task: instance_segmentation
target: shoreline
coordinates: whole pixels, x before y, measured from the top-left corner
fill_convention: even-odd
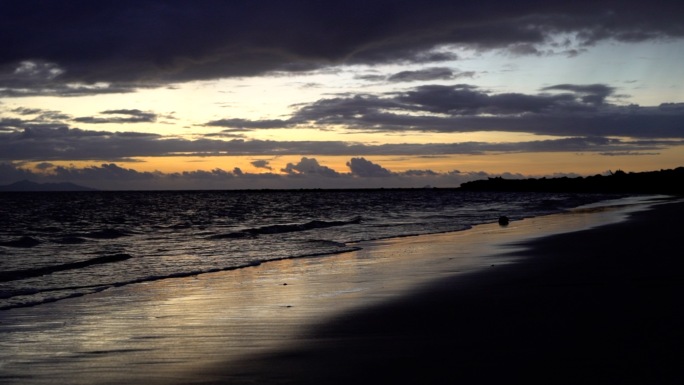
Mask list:
[[[684,311],[680,309],[684,283],[684,263],[678,254],[677,243],[684,232],[684,226],[679,220],[684,210],[684,202],[654,205],[649,210],[631,213],[628,220],[583,230],[525,239],[506,254],[520,260],[497,269],[481,270],[463,276],[439,279],[413,293],[343,315],[311,328],[305,337],[283,349],[205,371],[205,378],[187,383],[215,384],[230,383],[290,384],[479,383],[512,382],[541,383],[678,383],[684,375],[680,360],[684,353]]]
[[[250,267],[273,260],[324,256],[351,251],[358,242],[462,231],[480,223],[495,222],[500,215],[506,214],[513,220],[559,212],[571,205],[619,196],[611,194],[515,194],[510,199],[501,197],[498,193],[455,194],[451,192],[421,191],[396,196],[405,205],[397,209],[383,190],[354,196],[322,195],[322,200],[336,207],[329,212],[298,217],[296,204],[271,210],[275,217],[256,208],[254,218],[237,227],[240,215],[235,220],[219,218],[225,213],[206,206],[215,199],[223,199],[230,207],[247,196],[210,195],[192,202],[203,210],[178,213],[177,209],[185,205],[178,202],[191,197],[176,193],[167,200],[179,203],[160,208],[152,204],[140,206],[161,210],[164,215],[152,215],[142,221],[133,214],[128,219],[118,218],[112,221],[94,222],[91,229],[72,223],[62,227],[30,225],[41,222],[44,213],[37,211],[27,217],[19,215],[22,210],[10,211],[10,221],[16,224],[0,234],[0,253],[7,254],[4,273],[0,273],[0,311],[16,308],[36,306],[93,293],[115,287]],[[121,198],[127,213],[137,213],[136,204],[157,200],[161,195],[142,195],[134,199],[125,193]],[[79,200],[65,195],[58,200],[47,199],[56,208]],[[338,197],[359,200],[351,207],[334,204]],[[14,201],[20,208],[29,203],[25,198]],[[248,199],[261,199],[260,195]]]
[[[0,341],[0,345],[14,347],[19,357],[1,357],[0,377],[9,383],[34,384],[51,383],[60,379],[70,384],[139,383],[289,383],[306,383],[308,377],[330,382],[326,372],[313,370],[306,360],[282,367],[277,352],[311,348],[310,344],[325,341],[323,346],[332,348],[346,339],[317,336],[315,332],[335,325],[337,317],[353,317],[394,302],[403,302],[456,275],[454,282],[468,282],[472,277],[497,275],[496,271],[511,271],[525,256],[515,255],[522,247],[517,241],[619,221],[625,214],[624,207],[599,211],[589,208],[583,211],[524,219],[503,227],[493,224],[479,225],[465,231],[365,242],[362,250],[321,258],[286,259],[248,268],[114,288],[95,294],[37,307],[12,310],[13,319],[0,319],[0,329],[12,328],[12,322],[19,322],[22,329],[40,330],[40,338],[29,332],[16,335],[15,341]],[[353,329],[346,334],[347,340],[360,341],[358,334],[363,329]],[[21,361],[36,361],[22,369]],[[342,363],[348,356],[338,354],[337,360]]]

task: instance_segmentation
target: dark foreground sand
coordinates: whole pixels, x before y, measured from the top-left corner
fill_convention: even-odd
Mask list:
[[[406,383],[423,384],[560,383],[645,384],[684,383],[684,251],[684,202],[658,206],[650,211],[634,213],[629,221],[583,231],[557,235],[528,242],[525,250],[515,253],[527,257],[521,262],[438,282],[413,295],[345,315],[315,327],[295,345],[232,364],[229,369],[219,366],[205,370],[206,379],[197,378],[199,384],[220,375],[220,383],[290,384],[383,384]]]

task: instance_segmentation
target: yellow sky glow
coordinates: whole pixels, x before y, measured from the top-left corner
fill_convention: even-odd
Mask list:
[[[595,175],[619,169],[630,172],[648,171],[679,167],[682,163],[682,146],[640,155],[631,154],[608,156],[592,153],[522,153],[428,156],[364,156],[364,158],[393,172],[404,172],[410,170],[430,170],[442,173],[454,171],[467,172],[485,171],[492,174],[515,173],[525,170],[525,174],[531,176],[550,175],[556,173],[575,173],[581,175]],[[202,157],[192,156],[152,157],[136,158],[134,162],[115,162],[119,167],[132,169],[142,172],[178,173],[197,170],[210,171],[216,169],[231,171],[236,167],[247,173],[271,173],[282,174],[281,170],[289,163],[297,164],[303,156],[293,155],[285,156],[210,156]],[[345,165],[353,156],[307,156],[310,158],[315,157],[320,164],[341,173],[347,173],[351,170]],[[52,163],[59,166],[80,168],[100,165],[107,162],[95,161],[61,161]],[[250,163],[256,160],[267,160],[271,170],[255,167]],[[33,168],[37,163],[27,163],[24,167]]]

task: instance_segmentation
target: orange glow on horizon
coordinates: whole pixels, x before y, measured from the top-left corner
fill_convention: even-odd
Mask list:
[[[629,172],[651,171],[669,168],[675,168],[684,165],[681,146],[640,155],[626,154],[607,156],[596,153],[514,153],[498,154],[421,156],[407,155],[360,156],[393,172],[401,173],[411,170],[429,170],[439,173],[446,173],[455,171],[466,172],[485,172],[489,174],[513,173],[528,176],[541,176],[559,174],[593,175],[619,169]],[[243,173],[256,174],[272,173],[283,174],[282,170],[290,163],[297,164],[304,157],[316,159],[321,166],[330,168],[339,173],[349,173],[351,169],[346,165],[353,156],[301,155],[273,156],[187,156],[135,158],[130,161],[53,161],[52,165],[73,168],[100,167],[104,164],[114,163],[119,167],[143,172],[180,173],[202,170],[207,171],[218,169],[229,172],[238,167]],[[50,168],[37,169],[38,162],[28,163],[24,167],[45,173],[50,173]],[[262,161],[262,167],[254,166],[253,161]]]

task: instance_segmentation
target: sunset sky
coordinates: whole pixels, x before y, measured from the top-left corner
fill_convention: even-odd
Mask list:
[[[456,187],[465,181],[495,176],[528,177],[605,174],[610,170],[643,171],[684,167],[684,1],[457,1],[453,0],[237,1],[18,1],[0,0],[0,185],[26,179],[38,182],[72,182],[103,189],[233,189],[258,188]]]

